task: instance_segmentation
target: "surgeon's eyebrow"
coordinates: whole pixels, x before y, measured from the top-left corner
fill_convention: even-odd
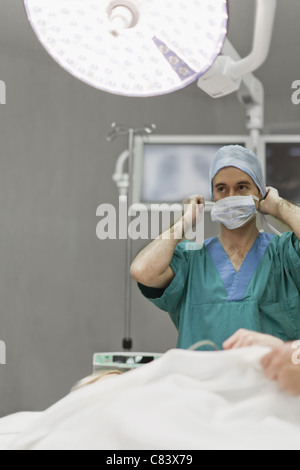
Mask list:
[[[238,182],[236,185],[238,186],[241,185],[251,185],[251,181],[247,180],[245,181]]]
[[[248,179],[247,181],[241,181],[237,183],[236,182],[236,186],[245,185],[251,185],[251,183]],[[224,186],[227,186],[227,183],[218,183],[217,185],[216,183],[214,187],[216,188]]]

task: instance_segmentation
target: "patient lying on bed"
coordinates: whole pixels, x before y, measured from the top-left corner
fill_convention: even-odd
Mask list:
[[[292,344],[282,344],[272,347],[232,347],[227,350],[214,352],[204,351],[199,354],[193,351],[173,349],[164,354],[156,361],[126,373],[113,370],[93,374],[75,385],[72,392],[41,414],[24,429],[19,430],[5,448],[12,450],[98,450],[163,449],[235,449],[300,450],[300,341]],[[262,341],[262,337],[245,330],[236,335],[240,337]],[[280,387],[299,396],[293,397],[281,392]]]
[[[282,393],[277,386],[266,378],[260,361],[270,352],[271,348],[245,347],[221,352],[177,350],[169,351],[156,361],[126,373],[98,374],[89,377],[84,383],[94,382],[69,394],[37,417],[33,422],[9,443],[9,450],[73,450],[188,449],[235,449],[281,449],[300,450],[300,397],[291,397],[286,393]]]
[[[239,330],[223,344],[224,350],[237,349],[244,347],[257,346],[269,347],[273,350],[261,359],[261,363],[264,369],[266,376],[271,380],[277,382],[280,389],[286,391],[294,396],[300,396],[300,340],[293,343],[285,343],[281,340],[272,336],[242,329]],[[114,377],[122,374],[123,372],[115,370],[109,370],[107,371],[100,371],[89,376],[78,382],[72,389],[73,391],[101,380]]]

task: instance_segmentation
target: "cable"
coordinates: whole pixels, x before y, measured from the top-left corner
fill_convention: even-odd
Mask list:
[[[196,343],[190,347],[189,346],[188,350],[195,351],[201,347],[206,346],[210,346],[214,349],[218,351],[220,351],[220,350],[216,344],[211,341],[205,340],[206,341],[201,341]]]

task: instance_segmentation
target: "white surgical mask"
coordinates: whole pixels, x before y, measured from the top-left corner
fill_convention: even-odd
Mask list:
[[[238,196],[228,197],[220,200],[215,203],[211,213],[211,218],[213,222],[218,222],[222,224],[231,230],[239,228],[245,225],[249,221],[257,214],[257,212],[254,199],[259,201],[259,198],[251,195],[252,196]]]

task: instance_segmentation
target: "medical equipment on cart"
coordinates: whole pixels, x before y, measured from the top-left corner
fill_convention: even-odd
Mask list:
[[[106,352],[102,353],[95,353],[93,359],[93,372],[96,373],[100,371],[111,370],[109,371],[115,370],[119,371],[124,372],[137,368],[143,365],[148,364],[152,362],[161,357],[161,354],[153,353],[144,353],[133,352],[129,353],[119,352]]]

